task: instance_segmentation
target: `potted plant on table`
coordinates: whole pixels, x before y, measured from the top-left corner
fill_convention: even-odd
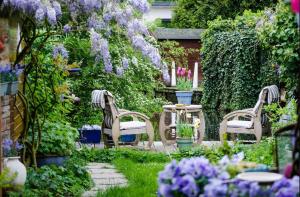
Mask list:
[[[178,104],[183,104],[190,105],[192,100],[193,91],[192,90],[192,79],[191,74],[192,76],[191,70],[187,70],[186,68],[178,67],[177,72],[177,87],[178,91],[176,91],[176,95],[178,102]]]
[[[20,158],[19,153],[23,146],[18,143],[19,142],[14,142],[10,139],[4,139],[2,143],[3,147],[4,161],[4,167],[8,169],[9,173],[8,172],[9,176],[13,176],[15,178],[14,179],[11,184],[15,187],[19,187],[24,185],[26,180],[27,172],[25,167],[24,164],[19,161]]]
[[[22,69],[11,69],[11,66],[9,65],[4,66],[0,65],[0,96],[13,95],[17,94],[18,88],[18,78],[21,73],[22,73]]]
[[[176,140],[177,146],[179,149],[180,150],[190,149],[192,147],[193,141],[192,136],[193,138],[194,131],[193,126],[191,124],[183,123],[178,123],[176,127],[177,136]]]

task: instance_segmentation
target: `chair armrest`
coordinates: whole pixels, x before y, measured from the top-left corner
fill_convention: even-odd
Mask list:
[[[227,119],[227,120],[231,118],[242,116],[250,116],[254,118],[255,116],[256,118],[256,114],[254,113],[249,110],[236,110],[238,111],[234,111],[228,114],[223,117],[223,120]]]
[[[147,120],[151,119],[149,117],[141,113],[137,112],[126,111],[128,112],[123,112],[117,115],[117,119],[118,118],[126,116],[134,116],[139,117],[143,119]]]
[[[127,112],[131,112],[129,110],[123,109],[119,109],[117,110],[121,113]]]

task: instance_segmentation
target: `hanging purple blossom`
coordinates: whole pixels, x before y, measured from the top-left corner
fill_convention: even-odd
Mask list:
[[[142,13],[147,13],[149,10],[149,5],[147,0],[129,0],[129,2],[134,8],[138,10]]]
[[[72,28],[69,24],[66,24],[63,28],[64,33],[70,33]]]
[[[56,13],[55,9],[51,7],[47,7],[46,9],[46,13],[48,22],[52,25],[56,25],[57,23]]]
[[[129,65],[129,60],[125,57],[123,57],[122,60],[122,65],[125,70],[128,69]]]
[[[42,22],[45,18],[45,13],[43,9],[41,8],[40,8],[36,11],[35,16],[35,17],[38,22]]]
[[[55,46],[52,53],[53,57],[54,58],[58,58],[60,56],[64,59],[68,59],[68,52],[62,44],[58,44],[60,45]]]
[[[57,19],[58,18],[60,18],[62,16],[61,5],[56,1],[55,0],[52,4],[53,7],[55,11]]]
[[[123,76],[124,72],[124,68],[122,67],[117,67],[116,72],[117,75],[119,76]]]

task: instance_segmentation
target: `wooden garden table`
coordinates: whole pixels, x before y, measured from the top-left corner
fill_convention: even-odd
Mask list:
[[[183,112],[187,113],[186,114],[188,120],[189,119],[191,124],[193,124],[193,118],[195,118],[194,113],[196,116],[200,121],[200,127],[197,128],[196,142],[199,144],[202,142],[204,136],[205,130],[205,124],[204,115],[202,109],[202,105],[164,105],[163,107],[163,111],[160,117],[159,128],[160,136],[163,144],[175,144],[176,142],[176,133],[174,137],[174,131],[172,134],[172,130],[176,130],[176,124],[179,120],[179,114],[177,113]],[[166,115],[167,113],[174,114],[176,114],[175,123],[171,121],[171,123],[170,124],[166,123]],[[173,133],[174,139],[167,139],[166,136],[166,132],[170,137]]]

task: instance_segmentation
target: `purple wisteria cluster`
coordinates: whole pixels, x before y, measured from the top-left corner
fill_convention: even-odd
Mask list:
[[[3,151],[5,157],[9,157],[18,156],[19,151],[23,148],[23,146],[17,142],[14,143],[11,139],[4,139],[2,143]]]
[[[125,35],[135,49],[141,51],[144,56],[149,58],[152,63],[159,69],[162,70],[161,59],[158,49],[151,44],[146,38],[149,37],[148,29],[138,17],[139,16],[149,11],[149,3],[145,0],[71,0],[4,0],[0,5],[0,10],[7,8],[22,12],[22,13],[34,18],[40,24],[46,22],[52,26],[57,25],[59,20],[63,13],[61,7],[66,6],[67,8],[66,13],[70,14],[71,21],[63,26],[63,31],[66,33],[70,33],[72,29],[75,30],[81,29],[77,25],[82,26],[91,33],[92,53],[95,55],[97,63],[102,60],[104,64],[106,72],[111,73],[114,69],[118,75],[122,74],[126,68],[124,70],[124,65],[113,67],[108,45],[109,45],[108,38],[115,29]],[[87,19],[86,23],[81,23],[83,18]],[[76,24],[76,27],[72,27],[71,24]],[[163,74],[167,77],[167,71]],[[112,28],[116,26],[118,28]]]
[[[53,49],[52,55],[54,59],[59,58],[57,57],[62,57],[64,59],[68,59],[69,54],[68,53],[68,52],[65,47],[61,44],[57,44],[59,45],[56,45]]]
[[[1,6],[6,8],[7,6],[15,11],[20,11],[24,14],[31,16],[32,16],[39,22],[43,22],[46,20],[49,24],[53,25],[57,25],[57,21],[61,16],[62,14],[61,7],[60,3],[58,1],[34,0],[3,0],[2,4]]]
[[[196,197],[200,196],[203,197],[243,197],[247,196],[252,197],[295,197],[299,196],[299,178],[297,175],[292,179],[288,179],[284,178],[274,183],[271,187],[261,186],[256,182],[244,181],[236,179],[230,179],[230,176],[226,169],[230,165],[237,165],[244,157],[243,153],[238,153],[240,154],[234,155],[230,160],[228,156],[224,156],[218,163],[218,165],[211,164],[208,159],[201,157],[185,159],[181,160],[179,163],[175,160],[168,164],[163,171],[159,173],[158,184],[159,182],[158,196],[169,197],[179,197],[177,196]]]

